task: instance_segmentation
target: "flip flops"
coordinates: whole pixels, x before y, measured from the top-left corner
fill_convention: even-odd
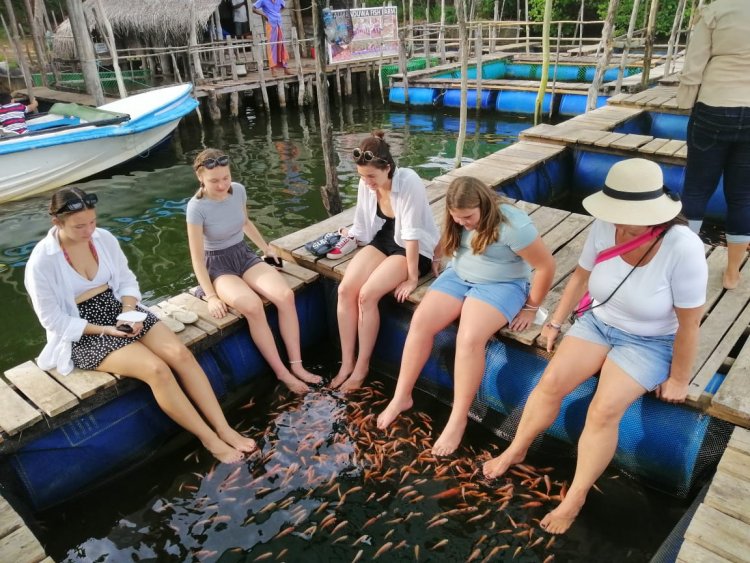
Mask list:
[[[340,232],[329,232],[316,239],[305,244],[305,249],[317,257],[324,257],[328,253],[333,250],[341,238]]]
[[[160,303],[160,307],[164,312],[175,320],[183,324],[190,324],[195,323],[198,319],[198,315],[195,313],[186,309],[182,306],[167,302]]]

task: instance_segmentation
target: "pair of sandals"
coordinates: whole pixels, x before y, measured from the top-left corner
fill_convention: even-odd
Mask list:
[[[167,302],[163,302],[158,306],[162,314],[157,316],[169,329],[176,333],[180,332],[185,329],[185,325],[194,323],[198,321],[198,315],[195,313],[186,309],[182,306]]]

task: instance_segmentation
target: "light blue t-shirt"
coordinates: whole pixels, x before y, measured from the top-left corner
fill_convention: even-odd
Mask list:
[[[518,280],[529,280],[532,268],[516,252],[524,249],[536,239],[538,232],[528,215],[521,210],[509,204],[500,204],[500,210],[506,220],[499,225],[500,231],[498,241],[488,246],[482,254],[474,254],[471,247],[474,231],[463,230],[460,244],[455,253],[451,264],[458,276],[467,282],[476,283],[489,283]]]
[[[221,201],[212,200],[205,197],[199,199],[194,196],[188,202],[186,213],[187,224],[202,225],[203,231],[204,250],[212,251],[224,249],[239,243],[244,239],[243,227],[247,216],[245,187],[238,183],[232,182],[232,193],[225,199]]]

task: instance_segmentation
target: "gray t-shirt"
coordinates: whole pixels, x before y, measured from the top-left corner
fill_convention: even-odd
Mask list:
[[[243,226],[247,216],[245,186],[232,181],[232,193],[222,201],[216,201],[204,197],[199,199],[194,196],[188,202],[186,213],[187,224],[202,225],[203,231],[204,249],[210,251],[225,249],[241,242],[244,237]]]

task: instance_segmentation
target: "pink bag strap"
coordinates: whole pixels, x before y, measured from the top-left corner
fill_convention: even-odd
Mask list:
[[[658,227],[653,227],[637,237],[625,242],[603,250],[598,254],[595,260],[595,265],[602,262],[631,251],[660,236],[665,231],[665,227],[660,226]]]

